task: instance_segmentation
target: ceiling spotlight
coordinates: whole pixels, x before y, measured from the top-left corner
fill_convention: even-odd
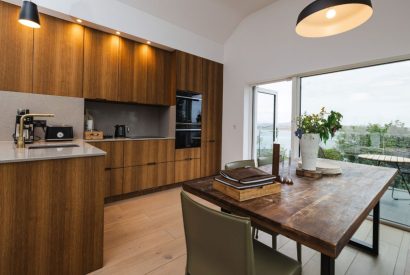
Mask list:
[[[151,41],[148,41],[145,43],[150,44],[151,44]]]
[[[75,20],[79,23],[82,23],[82,20],[81,19],[77,19]]]
[[[118,31],[116,31],[117,36],[118,35],[120,35],[122,34]]]
[[[353,29],[363,24],[371,18],[373,11],[371,0],[317,0],[305,7],[299,15],[297,20],[296,33],[303,37],[324,37],[339,34]]]
[[[31,2],[32,1],[23,1],[19,16],[19,23],[20,23],[31,28],[40,28],[40,20],[37,6],[36,4]]]

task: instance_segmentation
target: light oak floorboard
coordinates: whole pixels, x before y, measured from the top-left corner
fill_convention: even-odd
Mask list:
[[[105,209],[104,250],[104,267],[91,274],[116,274],[183,275],[185,271],[186,253],[182,215],[180,201],[180,187],[169,190],[108,204]],[[410,275],[410,233],[387,226],[381,224],[380,231],[380,257],[374,257],[350,247],[346,247],[336,260],[336,275],[351,274]],[[303,275],[315,275],[320,274],[320,253],[302,245],[302,253]],[[280,235],[277,238],[277,248],[282,253],[296,259],[296,242]],[[372,222],[366,220],[357,231],[353,237],[370,242],[372,235]],[[272,241],[271,236],[260,230],[258,240],[270,246]],[[218,207],[194,196],[190,196],[195,200],[207,206],[219,211]]]

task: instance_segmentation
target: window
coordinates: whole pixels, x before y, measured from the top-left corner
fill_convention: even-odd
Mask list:
[[[410,158],[410,113],[409,109],[410,95],[410,60],[392,63],[318,75],[301,78],[301,112],[314,113],[319,112],[321,107],[325,107],[328,111],[334,110],[343,114],[343,129],[337,134],[333,140],[329,140],[326,144],[321,144],[323,155],[326,158],[377,165],[396,166],[395,162],[383,162],[379,163],[363,158],[363,154],[369,154],[387,156]],[[406,172],[410,171],[408,165],[399,164],[403,173],[396,178],[394,193],[392,188],[385,194],[381,202],[381,217],[387,220],[409,226],[410,222],[410,211],[408,211],[408,201],[410,197],[406,183],[410,182]],[[393,201],[392,196],[398,199]]]

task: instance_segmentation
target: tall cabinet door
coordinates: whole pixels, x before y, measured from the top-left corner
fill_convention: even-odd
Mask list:
[[[34,31],[34,70],[33,89],[34,93],[48,94],[53,95],[78,97],[82,97],[83,79],[83,51],[84,29],[81,25],[76,24],[45,15],[42,15],[41,22],[41,28]]]
[[[204,60],[203,64],[204,86],[203,100],[202,127],[201,156],[201,176],[208,176],[217,174],[221,167],[221,154],[222,132],[222,123],[223,83],[223,65],[209,60]]]
[[[177,90],[184,90],[198,92],[203,92],[204,88],[203,83],[203,68],[202,64],[204,60],[202,58],[180,51],[176,51],[176,86]]]
[[[95,30],[86,28],[84,36],[84,77],[83,88],[84,98],[93,99],[99,99],[117,101],[119,73],[119,45],[120,40],[118,36],[112,35]]]
[[[17,6],[0,1],[0,69],[0,90],[6,91],[27,92],[32,92],[33,54],[33,29],[29,28],[18,23],[19,9]],[[41,20],[44,18],[41,15]]]

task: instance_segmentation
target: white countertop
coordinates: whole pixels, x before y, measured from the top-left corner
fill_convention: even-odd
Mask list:
[[[111,138],[96,140],[84,140],[87,142],[98,142],[115,141],[130,141],[147,140],[164,140],[175,139],[175,137],[137,137],[133,138]]]
[[[7,163],[33,161],[56,159],[75,158],[84,157],[103,156],[107,153],[89,144],[83,140],[73,140],[75,141],[63,142],[36,142],[33,144],[26,144],[26,148],[21,149],[17,149],[13,141],[0,141],[0,164]],[[27,148],[32,147],[44,145],[48,146],[53,145],[66,145],[69,144],[75,144],[79,147],[61,147],[51,148],[31,149]]]

